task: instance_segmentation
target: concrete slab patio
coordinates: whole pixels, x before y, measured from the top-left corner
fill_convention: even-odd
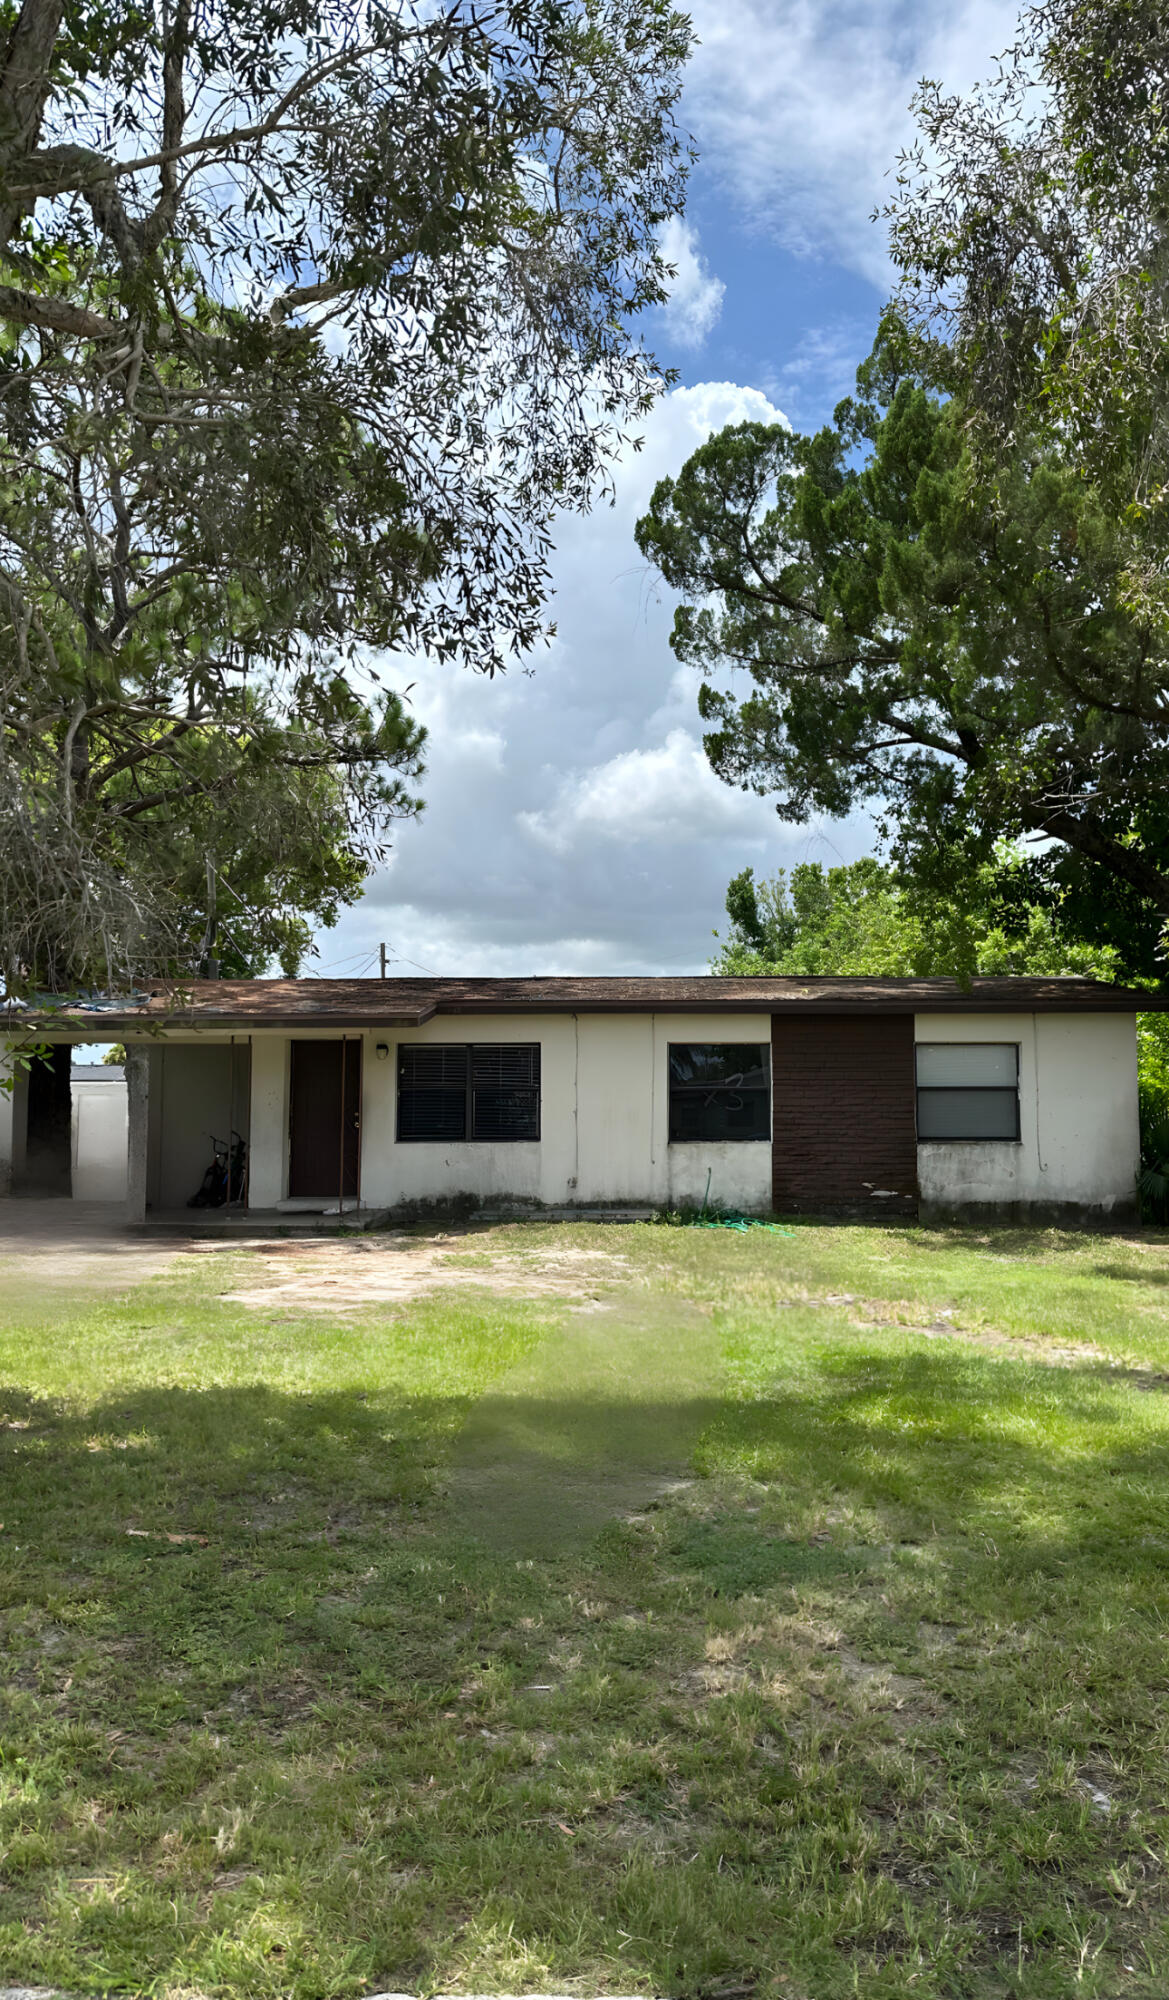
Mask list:
[[[127,1227],[123,1204],[46,1198],[14,1198],[0,1202],[0,1269],[7,1278],[52,1285],[79,1285],[142,1282],[163,1268],[180,1245],[158,1241],[146,1242]]]

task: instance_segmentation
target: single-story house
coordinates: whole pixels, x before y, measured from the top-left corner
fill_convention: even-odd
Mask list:
[[[1125,1219],[1135,1212],[1138,1142],[1135,1013],[1169,1008],[1169,997],[1073,978],[871,979],[706,977],[199,981],[39,1018],[54,1053],[0,1097],[0,1168],[19,1193],[21,1162],[66,1142],[69,1045],[118,1040],[128,1051],[127,1209],[131,1220],[184,1215],[219,1147],[236,1146],[231,1199],[257,1217],[343,1209],[411,1214],[455,1203],[552,1209],[718,1205],[752,1211]],[[8,1022],[10,1043],[38,1028],[32,1015]]]

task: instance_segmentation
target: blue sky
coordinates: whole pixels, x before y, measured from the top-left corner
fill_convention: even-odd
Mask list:
[[[991,0],[696,0],[690,8],[699,37],[682,109],[700,151],[685,218],[670,224],[669,248],[679,272],[670,303],[645,330],[657,354],[680,378],[646,423],[644,450],[617,467],[615,505],[560,524],[555,565],[557,638],[550,649],[495,683],[427,664],[411,669],[416,710],[431,732],[425,815],[399,829],[391,859],[335,931],[322,934],[314,972],[360,974],[387,942],[394,970],[476,975],[704,970],[730,876],[749,863],[761,874],[806,859],[851,858],[871,845],[863,824],[783,825],[767,801],[722,787],[703,760],[693,675],[679,668],[667,644],[672,606],[641,563],[631,532],[657,478],[676,469],[710,431],[748,416],[812,427],[828,419],[869,347],[890,280],[882,228],[868,220],[885,193],[898,148],[911,136],[908,100],[923,73],[964,89],[989,72],[1015,25],[1015,6]]]

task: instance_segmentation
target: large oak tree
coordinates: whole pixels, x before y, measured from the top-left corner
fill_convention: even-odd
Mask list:
[[[0,16],[0,721],[0,946],[7,983],[126,977],[142,966],[189,965],[199,926],[191,900],[206,865],[263,902],[263,878],[237,858],[243,830],[272,818],[285,772],[290,832],[278,909],[294,924],[301,860],[305,900],[352,893],[395,812],[409,809],[420,735],[370,670],[374,650],[447,656],[490,672],[544,629],[550,526],[557,508],[588,505],[628,425],[648,408],[658,380],[632,329],[638,311],[665,296],[659,227],[680,206],[688,153],[673,119],[690,27],[664,0],[507,0],[412,6],[405,0],[24,0]],[[319,808],[321,848],[337,865],[314,859],[311,813]]]

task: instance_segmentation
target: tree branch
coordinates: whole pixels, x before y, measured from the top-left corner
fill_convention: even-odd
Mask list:
[[[159,182],[160,192],[153,211],[141,228],[143,248],[148,255],[159,245],[174,225],[179,205],[179,189],[174,153],[181,141],[186,116],[183,89],[183,67],[189,34],[190,0],[179,0],[174,23],[166,40],[163,67],[163,113],[162,136],[164,157],[160,164]]]
[[[1020,818],[1030,831],[1053,837],[1100,864],[1149,899],[1161,914],[1169,914],[1169,875],[1148,860],[1142,852],[1109,835],[1104,829],[1083,822],[1066,810],[1053,806],[1045,808],[1041,802],[1023,809]]]
[[[4,167],[28,152],[36,143],[54,76],[52,58],[65,10],[65,0],[24,0],[5,49],[0,84],[0,181],[5,180]],[[7,187],[0,202],[0,242],[8,242],[24,210],[24,204]]]
[[[181,718],[163,736],[143,742],[139,741],[91,774],[88,791],[92,797],[100,792],[113,777],[153,757],[166,754],[170,746],[198,725],[203,718],[197,717]]]
[[[213,156],[277,133],[286,114],[323,81],[339,70],[378,52],[377,43],[367,43],[343,50],[311,69],[306,70],[263,118],[223,133],[206,132],[183,143],[164,146],[155,152],[130,161],[111,163],[110,171],[120,179],[197,155]]]
[[[116,337],[124,330],[115,322],[102,315],[53,295],[31,293],[18,288],[0,285],[0,319],[23,325],[40,327],[50,331],[87,339],[108,339]]]

